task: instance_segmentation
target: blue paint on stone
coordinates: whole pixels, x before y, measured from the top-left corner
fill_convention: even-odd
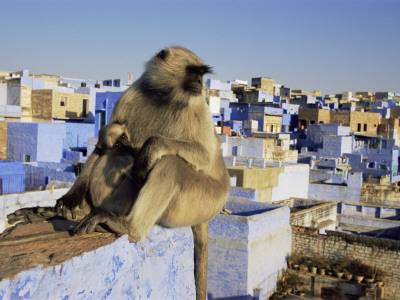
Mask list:
[[[28,292],[31,299],[147,299],[149,294],[151,299],[195,299],[193,252],[193,237],[190,227],[182,228],[166,229],[157,226],[150,231],[147,241],[137,243],[129,243],[126,234],[113,243],[75,257],[63,264],[44,268],[40,267],[21,272],[13,279],[3,279],[0,283],[0,294],[5,299],[17,299]]]
[[[209,299],[218,298],[253,299],[255,289],[260,289],[261,298],[264,299],[271,295],[275,288],[277,277],[281,270],[286,265],[285,256],[291,252],[291,228],[289,224],[290,213],[289,208],[277,205],[257,202],[241,198],[230,198],[225,207],[234,213],[230,215],[218,215],[210,221],[209,234],[208,290]]]

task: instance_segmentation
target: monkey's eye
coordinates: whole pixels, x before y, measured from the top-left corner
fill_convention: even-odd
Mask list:
[[[120,147],[121,146],[120,142],[116,142],[114,146],[116,148]]]
[[[186,69],[188,73],[201,75],[202,76],[208,73],[212,73],[212,69],[211,67],[207,65],[203,65],[199,66],[189,65]]]
[[[120,137],[121,139],[125,139],[126,135],[123,133]]]

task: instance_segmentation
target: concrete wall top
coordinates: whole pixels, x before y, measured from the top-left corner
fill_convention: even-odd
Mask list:
[[[129,243],[126,235],[116,240],[103,234],[96,234],[74,237],[58,238],[52,241],[41,241],[24,244],[22,248],[15,246],[1,247],[0,261],[3,277],[5,268],[18,269],[18,266],[28,266],[28,270],[18,272],[11,277],[3,278],[0,282],[0,299],[150,299],[195,299],[193,253],[193,240],[190,228],[168,229],[156,227],[150,231],[148,239],[141,243]],[[62,257],[75,252],[71,257],[64,261]],[[9,258],[5,253],[11,254],[12,265]],[[101,246],[103,240],[108,242]],[[98,245],[93,248],[92,244]]]
[[[232,215],[226,215],[220,214],[210,221],[210,236],[215,235],[226,236],[232,239],[252,239],[262,235],[267,232],[271,232],[289,224],[290,212],[289,208],[277,205],[253,201],[241,198],[231,198],[224,207],[232,211]],[[247,247],[247,243],[243,246]]]

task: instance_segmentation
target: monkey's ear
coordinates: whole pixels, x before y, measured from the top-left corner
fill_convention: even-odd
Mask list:
[[[164,49],[160,51],[156,56],[156,58],[163,60],[167,60],[166,59],[169,54],[169,50],[168,49]]]

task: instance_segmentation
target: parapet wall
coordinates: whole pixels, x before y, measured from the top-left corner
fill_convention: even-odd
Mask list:
[[[7,215],[21,208],[33,207],[40,206],[46,207],[55,206],[56,200],[66,193],[70,189],[66,188],[62,188],[64,189],[59,189],[40,191],[29,192],[12,194],[0,195],[0,233],[7,227]]]
[[[168,229],[156,227],[150,231],[148,239],[141,243],[128,243],[127,234],[117,239],[108,234],[97,234],[69,237],[60,237],[48,242],[41,240],[18,245],[4,245],[4,240],[0,240],[0,299],[155,299],[195,299],[194,271],[193,258],[193,240],[190,228]],[[19,268],[30,268],[19,272]],[[99,247],[101,243],[105,244]]]
[[[296,227],[292,227],[293,231],[292,250],[301,253],[306,253],[310,254],[315,253],[330,259],[337,259],[347,257],[360,260],[367,265],[374,266],[386,272],[386,279],[384,280],[385,290],[385,297],[388,299],[400,299],[400,295],[398,292],[400,289],[400,242],[396,241],[354,235],[337,232],[328,231],[326,235],[320,235],[315,232]]]

